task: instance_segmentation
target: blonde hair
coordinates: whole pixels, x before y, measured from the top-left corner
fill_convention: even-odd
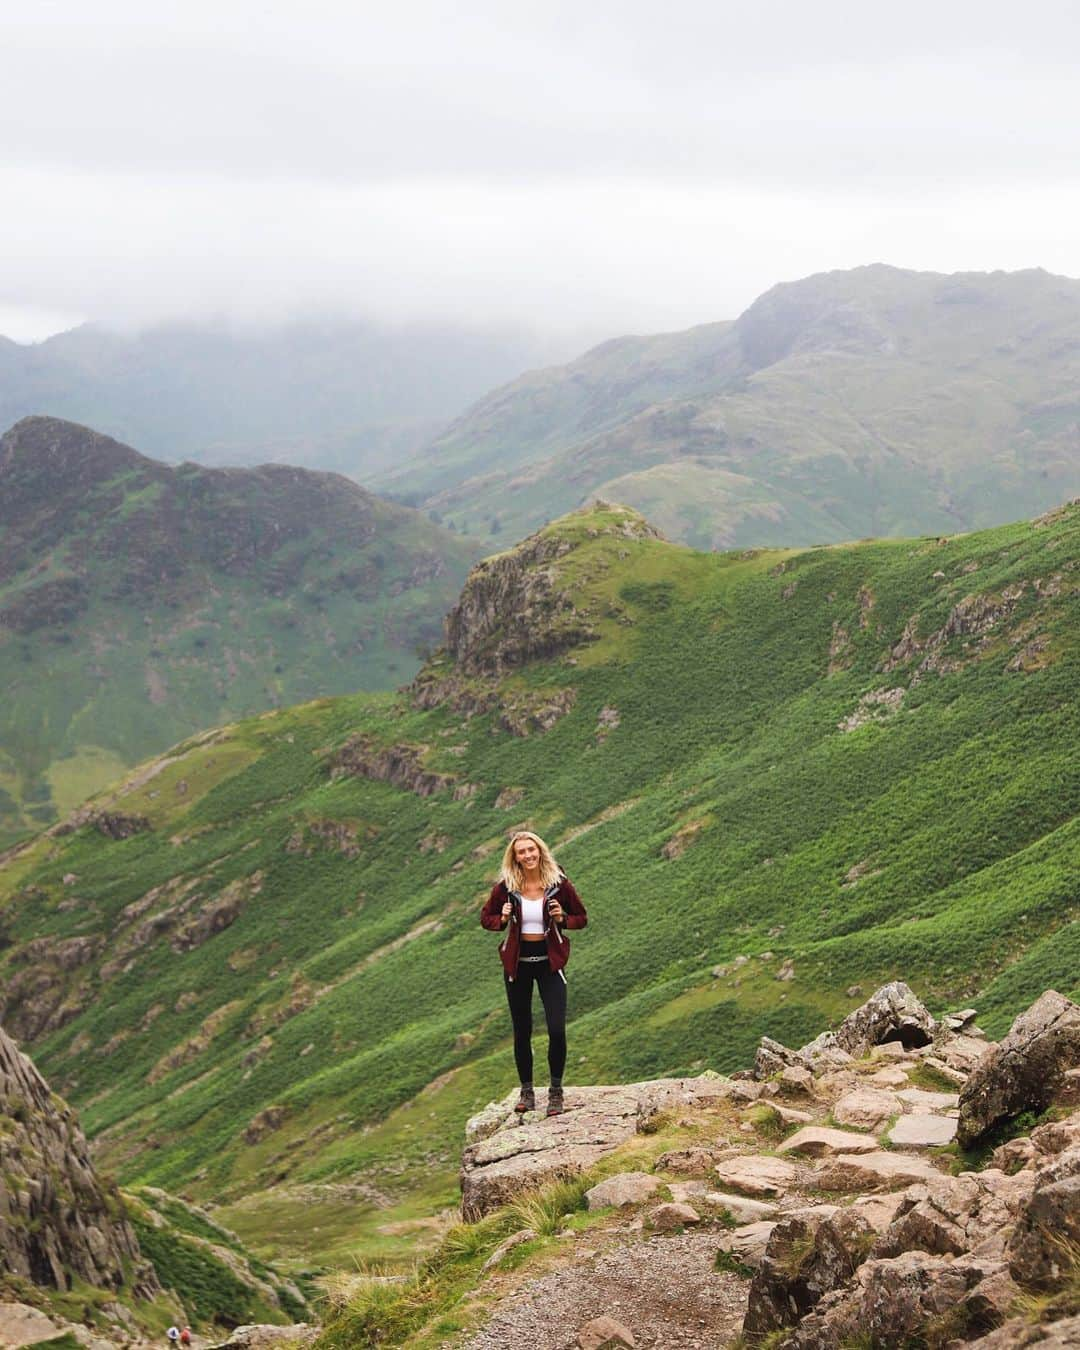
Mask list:
[[[533,840],[540,852],[540,880],[545,889],[558,884],[563,875],[548,846],[539,836],[528,830],[517,831],[512,835],[504,852],[500,869],[499,878],[510,891],[520,891],[525,883],[524,873],[515,856],[515,844],[523,839]]]

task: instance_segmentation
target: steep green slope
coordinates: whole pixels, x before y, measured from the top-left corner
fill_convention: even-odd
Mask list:
[[[885,541],[805,551],[700,554],[659,540],[635,513],[607,507],[572,516],[475,568],[448,623],[447,644],[406,695],[361,695],[289,708],[182,746],[100,806],[98,824],[41,839],[9,859],[2,876],[1,1019],[78,1104],[105,1160],[123,1176],[229,1202],[227,1221],[258,1247],[310,1261],[314,1223],[325,1255],[409,1250],[409,1219],[452,1200],[462,1119],[514,1080],[495,942],[475,921],[509,827],[527,821],[549,838],[590,908],[569,967],[571,1074],[579,1083],[747,1063],[762,1032],[797,1045],[859,1001],[858,991],[902,975],[940,1008],[974,999],[992,1033],[1051,982],[1068,995],[1080,992],[1078,692],[1080,505],[1045,518],[958,538]]]
[[[674,334],[609,342],[566,366],[532,372],[481,400],[420,455],[378,480],[470,531],[515,537],[597,494],[636,506],[679,539],[704,548],[831,542],[853,537],[976,529],[1039,511],[1080,490],[1076,428],[1080,403],[1080,282],[1040,272],[941,275],[876,266],[814,276],[770,290],[735,321]]]
[[[81,426],[32,417],[0,438],[0,679],[5,695],[0,713],[0,843],[55,819],[136,762],[200,728],[315,695],[392,686],[415,672],[418,645],[437,640],[441,616],[456,594],[474,552],[415,512],[379,500],[343,478],[284,467],[224,471],[162,465]]]

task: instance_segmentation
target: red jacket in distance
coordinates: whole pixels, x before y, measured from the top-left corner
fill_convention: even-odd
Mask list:
[[[569,959],[569,941],[562,929],[582,929],[588,924],[586,911],[571,882],[564,875],[556,885],[548,887],[543,898],[544,925],[549,964],[552,971],[561,971]],[[493,932],[508,927],[507,935],[499,949],[501,960],[509,980],[516,978],[521,938],[521,897],[515,892],[510,892],[501,880],[493,888],[480,916],[481,926]],[[549,908],[551,900],[558,900],[564,912],[563,920],[558,923],[550,916]],[[501,913],[503,905],[509,899],[513,910],[508,921],[504,921]]]

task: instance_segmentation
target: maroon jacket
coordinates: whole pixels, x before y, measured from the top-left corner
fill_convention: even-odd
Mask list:
[[[569,959],[569,941],[563,929],[583,929],[587,924],[587,912],[569,878],[562,876],[557,884],[546,889],[543,901],[543,911],[549,964],[552,971],[561,971]],[[499,931],[508,926],[509,932],[498,950],[507,976],[511,981],[516,977],[521,938],[521,897],[515,892],[510,892],[501,880],[493,888],[480,916],[481,926],[491,931]],[[558,900],[564,911],[563,921],[557,922],[549,915],[549,904],[554,899]],[[501,913],[503,905],[509,899],[513,908],[509,921],[504,921]]]

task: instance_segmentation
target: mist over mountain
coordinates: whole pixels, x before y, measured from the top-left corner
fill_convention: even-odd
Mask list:
[[[0,839],[55,818],[139,759],[208,726],[271,707],[330,693],[390,688],[411,676],[418,663],[417,647],[437,640],[443,614],[456,593],[476,550],[414,511],[381,500],[342,476],[283,466],[222,470],[186,463],[174,469],[78,424],[30,417],[0,438],[0,681],[5,692],[0,718]]]
[[[1080,282],[1041,271],[935,274],[877,265],[813,276],[768,290],[736,320],[653,337],[627,337],[603,344],[568,365],[530,372],[480,401],[412,461],[376,480],[475,534],[497,529],[513,538],[596,495],[636,506],[669,535],[704,548],[839,541],[855,537],[950,532],[987,526],[1041,510],[1080,491]]]
[[[90,323],[30,346],[0,338],[0,426],[29,415],[46,414],[85,423],[167,460],[187,459],[214,465],[286,462],[346,472],[360,479],[420,447],[474,399],[562,349],[524,330],[434,323],[393,325],[371,321],[325,318],[261,326],[192,321],[165,323],[132,333]]]

